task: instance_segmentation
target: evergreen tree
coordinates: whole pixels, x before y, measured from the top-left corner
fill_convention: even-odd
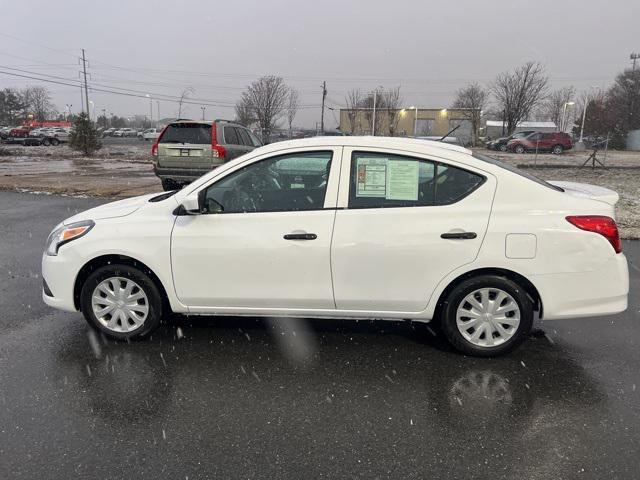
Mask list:
[[[85,155],[90,156],[102,147],[97,130],[89,118],[87,114],[83,112],[76,119],[69,140],[69,145],[72,149],[83,152]]]

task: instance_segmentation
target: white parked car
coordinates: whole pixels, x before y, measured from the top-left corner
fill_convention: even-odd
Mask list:
[[[138,139],[146,141],[155,140],[159,138],[161,131],[162,130],[154,128],[150,128],[143,131],[138,132],[137,137],[138,135]]]
[[[525,339],[537,318],[546,320],[607,315],[627,309],[628,270],[613,216],[617,193],[595,186],[562,182],[547,183],[507,165],[457,146],[415,139],[368,137],[317,137],[267,145],[220,166],[179,191],[148,195],[111,203],[80,213],[59,224],[49,236],[42,262],[43,298],[48,305],[67,311],[81,311],[93,328],[119,339],[148,336],[168,311],[200,315],[247,315],[384,319],[437,320],[453,346],[465,353],[484,356],[506,353]]]

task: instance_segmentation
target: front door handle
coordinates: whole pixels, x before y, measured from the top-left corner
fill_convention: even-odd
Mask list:
[[[286,240],[315,240],[317,237],[317,235],[313,233],[288,233],[290,234],[286,234],[282,237]]]
[[[447,233],[443,233],[440,237],[444,239],[475,239],[478,235],[474,232],[449,232]]]

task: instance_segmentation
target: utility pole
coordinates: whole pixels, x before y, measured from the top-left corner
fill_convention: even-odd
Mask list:
[[[321,132],[324,133],[324,117],[325,103],[325,99],[327,94],[326,85],[326,81],[323,81],[322,88],[322,100],[321,121]]]
[[[88,88],[87,83],[86,62],[85,55],[85,51],[86,50],[82,49],[82,53],[83,71],[84,78],[85,98],[85,104],[87,107],[88,114],[90,115],[89,108]]]
[[[635,71],[636,69],[636,62],[639,58],[640,60],[640,54],[636,53],[632,53],[630,56],[630,58],[632,61],[632,71]]]
[[[157,117],[159,123],[160,120],[160,103],[158,99],[157,101]]]
[[[376,113],[377,95],[378,91],[376,87],[376,89],[374,92],[373,106],[372,119],[372,136],[375,136],[376,128]]]
[[[206,106],[202,106],[200,107],[202,111],[202,119],[204,122],[205,118],[205,114]]]

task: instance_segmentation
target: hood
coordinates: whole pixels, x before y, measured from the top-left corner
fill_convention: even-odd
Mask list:
[[[619,196],[617,192],[603,187],[587,184],[562,181],[548,181],[548,183],[559,187],[565,190],[565,193],[578,197],[591,199],[601,201],[610,205],[613,206],[618,202]]]
[[[105,204],[79,213],[63,221],[65,225],[75,222],[85,220],[101,220],[126,216],[131,214],[147,203],[150,198],[159,195],[159,193],[154,193],[117,201]]]

